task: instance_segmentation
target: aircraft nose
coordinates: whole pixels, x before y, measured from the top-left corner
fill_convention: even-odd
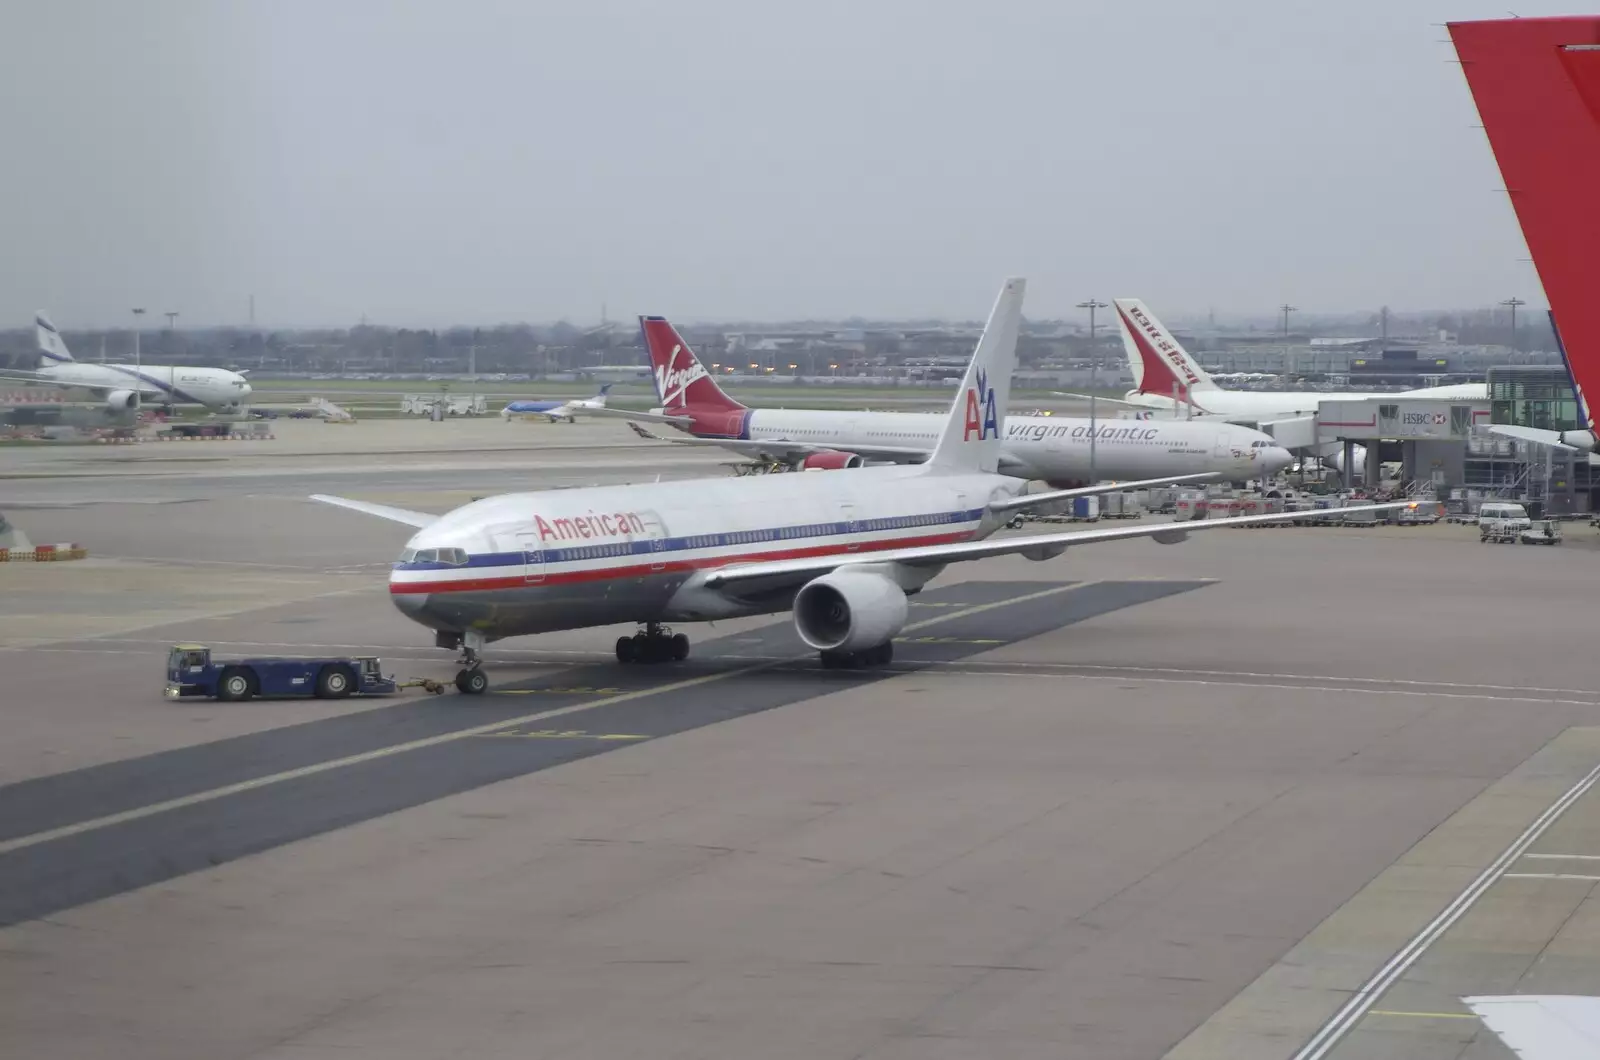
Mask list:
[[[1278,446],[1264,448],[1261,460],[1264,472],[1274,473],[1290,466],[1293,462],[1293,455],[1288,449]]]
[[[430,594],[423,592],[405,592],[404,586],[391,582],[391,601],[398,610],[407,617],[424,625],[428,624],[425,617]]]

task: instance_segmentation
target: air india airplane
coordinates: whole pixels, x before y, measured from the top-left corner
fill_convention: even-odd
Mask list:
[[[929,458],[923,464],[874,466],[843,473],[714,478],[516,493],[481,499],[440,516],[321,494],[312,498],[418,528],[390,572],[390,598],[403,614],[435,631],[435,645],[463,653],[455,684],[464,694],[482,693],[489,685],[479,653],[492,640],[637,621],[644,630],[616,642],[618,662],[664,662],[687,657],[688,639],[663,625],[792,611],[797,632],[826,667],[882,666],[891,660],[893,640],[907,621],[909,599],[951,563],[1012,554],[1045,561],[1072,547],[1140,537],[1172,544],[1195,532],[1285,518],[1277,514],[989,539],[1015,510],[1102,490],[1093,488],[1022,495],[1027,482],[998,472],[1025,280],[1006,280]],[[1287,518],[1319,518],[1330,511],[1307,511]],[[1400,507],[1387,503],[1333,513]]]

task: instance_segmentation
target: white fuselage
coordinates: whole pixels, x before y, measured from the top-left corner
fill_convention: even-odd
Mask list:
[[[1197,387],[1191,393],[1194,415],[1255,423],[1304,417],[1315,413],[1322,402],[1335,400],[1346,401],[1381,399],[1487,400],[1487,384],[1473,383],[1424,388],[1398,392],[1341,392],[1243,391]],[[1169,396],[1133,390],[1124,395],[1128,403],[1177,415],[1188,415],[1188,405]]]
[[[245,403],[253,389],[243,375],[224,369],[199,367],[69,362],[43,365],[36,371],[39,377],[62,387],[80,386],[122,388],[139,393],[142,402],[164,404],[194,404],[216,409],[236,408]]]
[[[406,616],[435,630],[480,632],[488,640],[550,631],[631,622],[708,620],[789,610],[795,588],[731,594],[705,587],[696,575],[733,563],[868,552],[985,538],[1004,521],[986,511],[992,499],[1016,496],[1026,485],[1021,479],[985,473],[931,473],[926,467],[901,465],[817,474],[702,479],[510,494],[487,498],[454,510],[412,536],[390,576],[391,599]],[[940,569],[933,566],[916,575],[924,582]]]
[[[1213,472],[1233,481],[1244,481],[1276,472],[1290,464],[1292,457],[1262,432],[1232,424],[1120,419],[1100,420],[1094,424],[1094,478],[1103,481]],[[749,414],[747,432],[751,440],[789,440],[849,449],[852,445],[932,449],[946,417],[935,413],[861,413],[819,410],[758,410]],[[1007,415],[1004,426],[1005,438],[1000,469],[1007,474],[1064,485],[1089,480],[1091,422],[1080,417]]]

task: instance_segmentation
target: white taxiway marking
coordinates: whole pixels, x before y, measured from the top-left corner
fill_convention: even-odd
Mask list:
[[[1319,1060],[1327,1055],[1368,1012],[1385,992],[1488,891],[1545,831],[1600,780],[1600,766],[1596,766],[1554,802],[1509,845],[1506,849],[1441,912],[1378,970],[1294,1056],[1292,1060]]]
[[[776,667],[769,661],[626,692],[563,707],[545,710],[397,744],[276,773],[0,842],[0,854],[99,829],[325,772],[508,729],[525,727],[530,723],[598,707],[645,698],[665,692],[701,686],[745,674]],[[1087,582],[1055,587],[1009,599],[949,612],[904,627],[908,631],[1044,597],[1070,592],[1098,583]],[[812,654],[808,651],[803,655],[788,656],[784,661],[794,661]]]
[[[1561,873],[1505,873],[1503,879],[1531,879],[1600,881],[1600,875],[1567,874]]]
[[[1559,860],[1600,861],[1600,855],[1579,854],[1543,853],[1530,853],[1524,855],[1524,859]]]

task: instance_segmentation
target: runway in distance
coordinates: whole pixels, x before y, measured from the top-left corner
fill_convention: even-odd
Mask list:
[[[91,364],[76,361],[51,320],[42,311],[36,314],[35,328],[40,364],[37,370],[0,369],[0,378],[45,383],[75,391],[87,391],[113,411],[130,411],[150,402],[159,405],[198,405],[217,411],[236,411],[242,407],[253,390],[242,373],[219,368],[138,364]]]
[[[811,470],[857,468],[867,462],[914,463],[928,459],[943,429],[945,416],[938,413],[870,412],[827,410],[750,409],[727,395],[674,327],[663,317],[640,317],[661,408],[645,414],[613,410],[610,415],[673,425],[691,438],[644,436],[678,444],[716,446],[754,458]],[[1094,430],[1094,478],[1101,480],[1153,479],[1160,476],[1214,473],[1223,480],[1241,482],[1274,474],[1290,464],[1293,457],[1263,432],[1215,420],[1204,423],[1118,419],[1092,421],[1080,417],[1007,415],[999,468],[1002,474],[1068,488],[1090,484],[1090,432]]]
[[[555,400],[518,400],[510,402],[503,408],[501,414],[504,419],[514,415],[542,415],[552,422],[563,421],[576,423],[576,413],[605,408],[608,394],[614,384],[608,383],[600,386],[597,394],[593,397],[585,399]]]
[[[645,629],[615,642],[618,661],[663,662],[687,657],[688,639],[663,625],[792,611],[797,633],[827,667],[884,665],[891,660],[893,640],[907,621],[908,599],[951,563],[1007,555],[1046,561],[1071,547],[1141,537],[1174,544],[1192,533],[1285,518],[1280,514],[1179,523],[1158,523],[989,539],[1013,511],[1099,488],[1021,496],[1027,483],[998,472],[1025,280],[1006,280],[927,462],[915,465],[887,465],[837,473],[726,477],[516,493],[481,499],[440,516],[321,494],[311,498],[417,527],[390,573],[391,600],[404,615],[435,631],[435,645],[463,651],[457,689],[473,695],[488,688],[480,653],[491,640],[636,621]],[[1309,510],[1288,518],[1316,518],[1333,512]],[[1336,512],[1398,507],[1392,504]]]
[[[1431,398],[1439,400],[1487,400],[1486,383],[1460,384],[1395,392],[1245,391],[1223,389],[1217,384],[1141,300],[1134,298],[1114,299],[1122,342],[1136,386],[1123,397],[1122,403],[1178,415],[1211,416],[1239,423],[1269,423],[1314,415],[1322,401],[1379,398]]]

